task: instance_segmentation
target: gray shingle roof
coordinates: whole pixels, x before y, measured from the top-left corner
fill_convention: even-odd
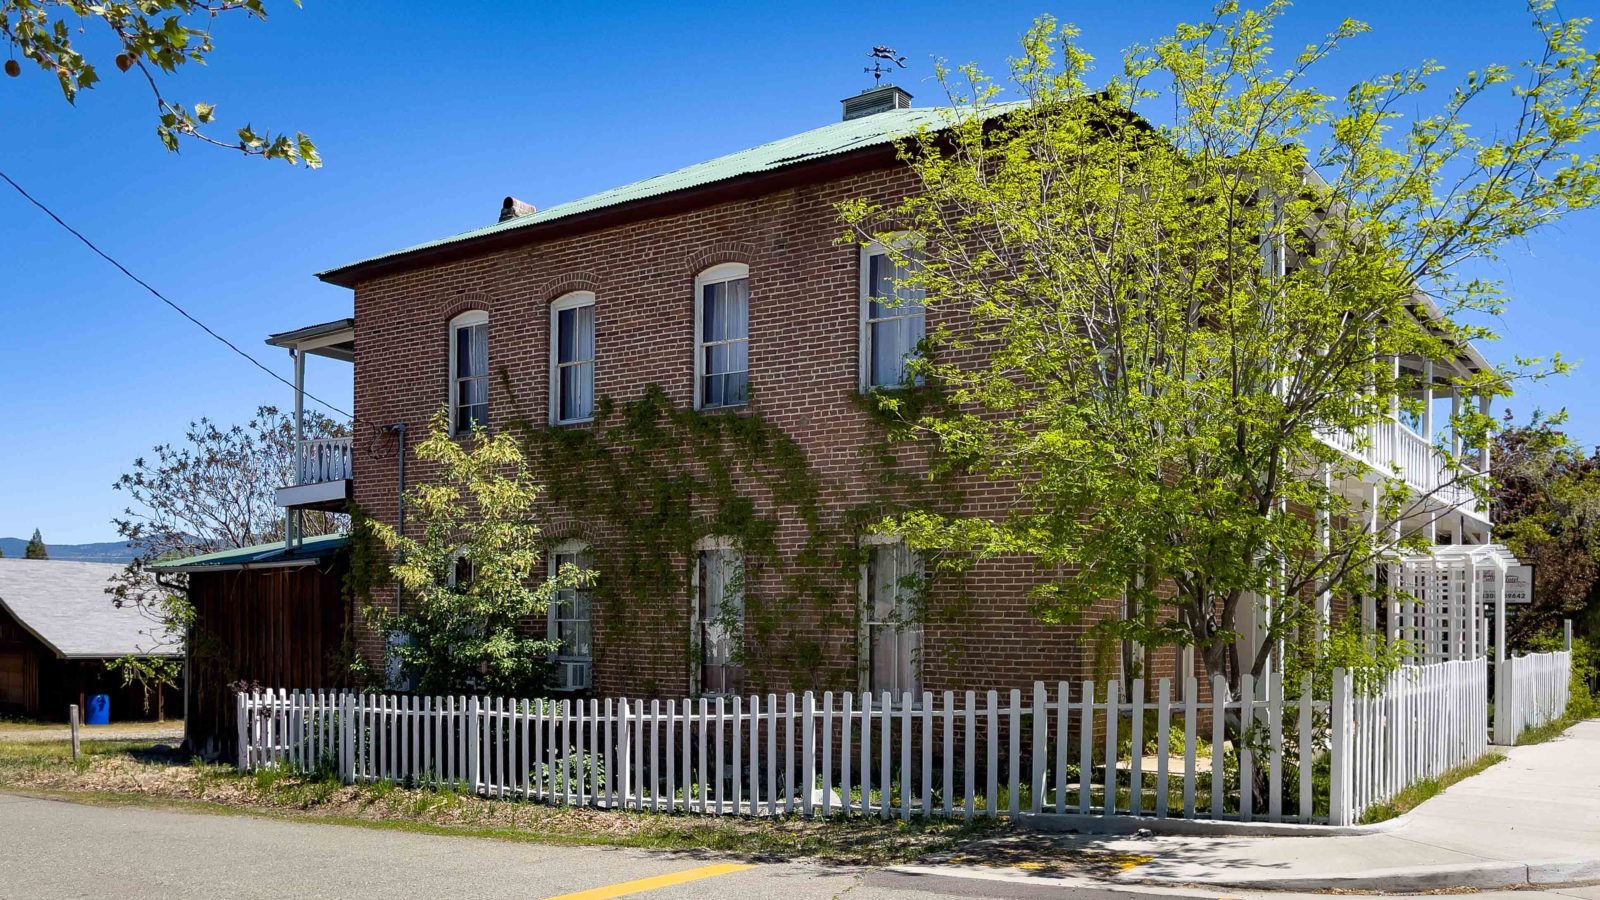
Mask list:
[[[0,605],[59,656],[66,658],[115,658],[130,654],[153,656],[181,655],[180,642],[156,625],[149,616],[131,605],[118,609],[106,590],[110,578],[124,567],[116,564],[0,558]]]

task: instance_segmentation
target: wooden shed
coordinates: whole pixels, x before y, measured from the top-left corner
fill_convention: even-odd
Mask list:
[[[107,591],[110,579],[124,568],[116,564],[0,558],[0,713],[50,720],[66,720],[70,704],[84,705],[88,697],[99,694],[110,695],[112,720],[155,718],[166,712],[176,712],[179,700],[174,690],[147,697],[137,685],[125,685],[121,675],[108,669],[107,662],[126,656],[181,657],[181,642],[135,606],[116,607]]]
[[[190,643],[186,738],[193,751],[208,757],[231,758],[236,751],[236,692],[244,688],[323,689],[347,685],[350,679],[344,659],[354,611],[346,596],[344,582],[349,563],[349,537],[342,534],[306,538],[293,548],[281,542],[229,550],[155,565],[158,571],[188,575],[188,595],[196,613]]]

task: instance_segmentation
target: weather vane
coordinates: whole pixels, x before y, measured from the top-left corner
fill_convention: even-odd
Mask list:
[[[892,48],[884,45],[875,45],[868,56],[874,60],[872,67],[863,68],[863,72],[874,75],[874,87],[878,86],[881,80],[882,75],[891,70],[884,66],[885,61],[894,63],[899,68],[905,68],[905,57],[897,54]]]

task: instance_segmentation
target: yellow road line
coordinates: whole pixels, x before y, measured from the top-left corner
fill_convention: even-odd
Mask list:
[[[552,897],[547,900],[608,900],[703,879],[751,869],[754,865],[740,864],[716,864],[695,868]]]

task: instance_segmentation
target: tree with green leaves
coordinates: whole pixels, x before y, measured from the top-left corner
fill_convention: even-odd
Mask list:
[[[149,621],[145,650],[163,647],[173,634],[185,640],[192,655],[200,657],[217,651],[217,637],[195,631],[194,609],[187,596],[185,576],[159,576],[149,568],[152,563],[209,552],[284,540],[285,517],[274,496],[277,488],[293,483],[296,466],[294,418],[273,406],[261,406],[247,422],[224,427],[204,417],[189,424],[183,440],[156,445],[149,456],[140,456],[112,486],[129,497],[129,505],[113,522],[119,536],[137,549],[137,555],[112,579],[107,591],[117,607],[135,607]],[[133,654],[109,664],[129,682],[141,685],[148,693],[164,685],[175,685],[179,670],[151,655]],[[302,520],[305,535],[327,534],[345,529],[347,517],[325,512],[307,512]],[[305,439],[346,436],[347,425],[310,411],[305,417]]]
[[[89,48],[105,47],[105,55],[118,71],[146,82],[155,104],[158,137],[169,150],[177,151],[186,139],[258,156],[317,168],[322,162],[313,141],[303,133],[273,133],[245,124],[235,130],[236,140],[215,137],[205,129],[216,123],[216,105],[204,101],[187,105],[169,100],[162,83],[187,63],[204,65],[213,50],[212,26],[220,17],[266,20],[265,0],[150,0],[92,3],[81,0],[0,0],[0,38],[9,52],[3,71],[12,78],[20,78],[33,69],[56,81],[68,104],[75,104],[80,91],[91,89],[101,80],[101,69],[85,55]]]
[[[560,590],[581,586],[591,577],[569,565],[553,577],[543,577],[541,531],[531,518],[539,491],[517,440],[509,432],[491,435],[480,427],[464,443],[451,436],[447,412],[441,411],[432,420],[429,436],[415,449],[418,460],[439,466],[438,480],[418,484],[405,494],[411,522],[406,535],[375,519],[361,519],[357,532],[369,531],[391,555],[387,575],[399,592],[397,609],[370,602],[364,607],[367,620],[391,638],[392,657],[416,690],[431,693],[469,691],[525,696],[541,694],[547,686],[549,656],[559,646],[548,638],[526,632],[524,621],[544,614]]]
[[[1600,454],[1586,454],[1559,428],[1561,417],[1549,418],[1536,414],[1527,425],[1505,428],[1496,435],[1495,536],[1524,562],[1535,566],[1536,580],[1532,604],[1518,609],[1507,630],[1507,638],[1513,647],[1526,650],[1539,637],[1558,637],[1567,618],[1584,624],[1584,613],[1595,605],[1595,588],[1600,579]]]
[[[45,560],[49,559],[47,547],[43,541],[40,530],[36,528],[25,547],[24,559]]]
[[[1321,61],[1367,29],[1352,20],[1283,60],[1273,49],[1273,30],[1288,5],[1219,3],[1212,18],[1126,52],[1114,76],[1096,81],[1076,31],[1043,18],[1029,31],[1009,79],[1023,99],[1002,104],[1002,86],[973,67],[939,71],[956,111],[945,128],[927,130],[901,148],[918,187],[902,202],[844,204],[851,241],[887,236],[901,295],[925,304],[930,330],[910,374],[923,384],[874,396],[901,437],[929,442],[951,468],[1017,485],[1021,500],[1003,516],[915,508],[881,523],[919,547],[969,559],[1022,553],[1038,561],[1035,611],[1047,623],[1073,622],[1117,597],[1126,613],[1095,624],[1097,635],[1147,646],[1193,645],[1205,676],[1264,675],[1281,646],[1289,666],[1379,665],[1388,652],[1341,620],[1318,625],[1327,608],[1371,592],[1376,564],[1427,548],[1420,530],[1394,539],[1386,523],[1435,515],[1458,487],[1488,493],[1468,453],[1441,439],[1446,478],[1433,497],[1417,497],[1394,473],[1382,472],[1378,490],[1350,498],[1366,467],[1333,447],[1332,436],[1357,449],[1420,385],[1395,360],[1435,361],[1464,397],[1504,395],[1516,379],[1562,370],[1560,357],[1474,371],[1455,365],[1466,343],[1494,336],[1488,326],[1507,298],[1500,285],[1470,276],[1462,266],[1600,199],[1600,164],[1589,141],[1600,122],[1600,67],[1583,42],[1586,19],[1561,19],[1544,0],[1531,3],[1533,57],[1517,69],[1493,66],[1464,74],[1435,113],[1411,113],[1436,97],[1440,66],[1424,62],[1336,91],[1314,85]],[[1465,448],[1483,446],[1493,423],[1465,403],[1447,427]],[[1512,117],[1475,129],[1468,114],[1509,98]]]

